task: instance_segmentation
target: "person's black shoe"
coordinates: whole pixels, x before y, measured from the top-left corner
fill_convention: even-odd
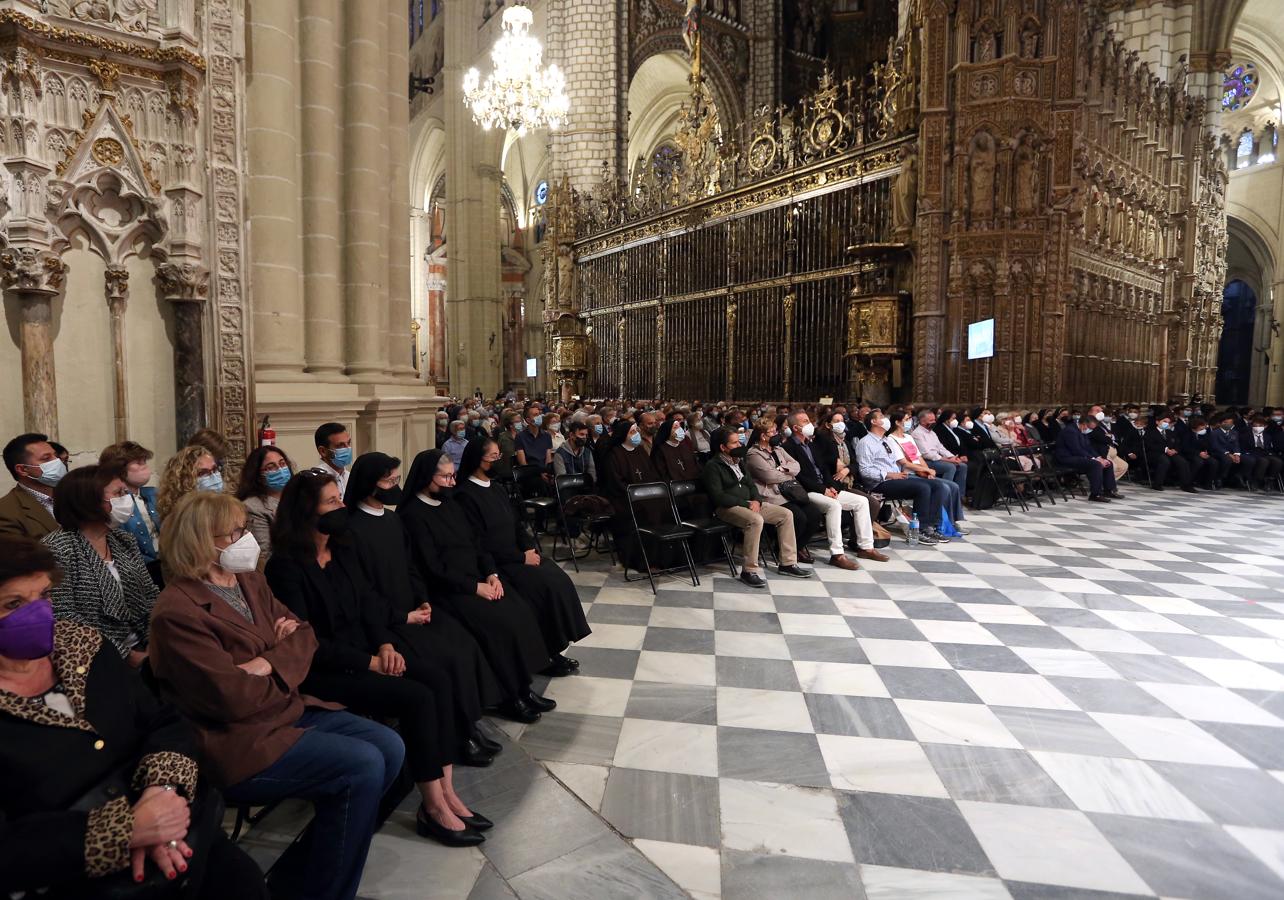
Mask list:
[[[578,672],[580,666],[579,660],[567,657],[561,653],[556,656],[556,661],[561,663]]]
[[[939,542],[937,538],[931,534],[930,534],[925,531],[920,531],[919,542],[922,545],[926,545],[930,546],[935,545]]]
[[[474,810],[472,816],[459,816],[460,820],[466,825],[476,831],[481,832],[493,828],[494,823],[483,815]]]
[[[551,677],[565,677],[576,673],[579,664],[571,665],[572,661],[558,654],[553,660],[551,664],[542,670],[540,674]]]
[[[1098,502],[1107,503],[1111,502],[1110,498],[1106,496],[1098,494],[1089,496],[1088,500],[1091,502]]]
[[[884,538],[882,539],[875,539],[873,545],[875,549],[884,549],[891,545],[891,538]]]
[[[767,586],[765,580],[761,578],[758,574],[745,570],[739,575],[739,580],[746,585],[755,588],[764,588]]]
[[[524,698],[527,704],[542,713],[551,711],[556,709],[557,705],[556,701],[537,694],[533,691],[528,690]]]
[[[466,847],[479,845],[485,841],[484,836],[474,829],[466,824],[464,829],[460,831],[455,831],[442,826],[429,816],[421,805],[416,818],[416,830],[420,836],[430,838],[448,847]]]
[[[497,709],[499,715],[516,722],[528,724],[538,721],[541,717],[541,713],[528,704],[525,700],[518,698],[504,702]]]
[[[1192,486],[1186,486],[1182,488],[1182,492],[1193,493],[1198,493],[1198,490]]]
[[[1116,490],[1109,493],[1108,496],[1113,500],[1119,500],[1126,499],[1125,496]]]
[[[493,756],[497,755],[503,751],[503,745],[487,737],[475,723],[470,734],[471,740],[477,744],[483,751]]]
[[[1161,492],[1165,490],[1165,487],[1162,485],[1154,485],[1153,490]]]
[[[799,567],[796,565],[782,566],[778,567],[779,574],[797,578],[810,578],[812,573]]]
[[[925,536],[930,537],[935,543],[949,543],[951,538],[943,534],[936,528],[924,529],[920,536],[920,540]]]
[[[473,767],[486,767],[492,764],[494,755],[485,751],[476,741],[469,739],[461,750],[460,757],[457,762],[461,765]]]

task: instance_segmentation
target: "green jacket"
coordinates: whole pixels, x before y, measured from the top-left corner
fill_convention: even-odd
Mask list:
[[[740,464],[742,475],[738,481],[731,467],[718,455],[711,459],[705,466],[702,473],[702,478],[705,490],[716,508],[742,507],[749,508],[751,501],[760,501],[760,496],[741,459]]]

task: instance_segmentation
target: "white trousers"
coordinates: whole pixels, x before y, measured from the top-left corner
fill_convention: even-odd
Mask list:
[[[824,516],[825,529],[831,556],[842,555],[844,551],[842,539],[841,520],[842,512],[846,510],[853,512],[857,535],[857,545],[859,549],[873,549],[873,532],[870,518],[868,501],[863,497],[847,491],[840,491],[835,499],[820,493],[808,493],[808,497],[813,506],[821,510]]]

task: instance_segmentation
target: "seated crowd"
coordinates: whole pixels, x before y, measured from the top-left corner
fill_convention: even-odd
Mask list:
[[[996,463],[1015,471],[1055,466],[1060,477],[1086,477],[1092,502],[1119,500],[1118,478],[1164,488],[1282,490],[1284,412],[1166,407],[1008,412],[852,405],[741,408],[729,403],[517,402],[513,397],[453,403],[437,417],[436,448],[418,453],[403,479],[401,460],[376,451],[356,456],[347,426],[330,422],[315,430],[316,462],[301,469],[277,446],[256,447],[225,485],[226,442],[214,431],[199,432],[165,463],[154,489],[153,452],[129,440],[106,447],[96,463],[69,470],[67,451],[41,434],[20,434],[5,445],[2,461],[17,485],[0,500],[0,830],[0,884],[15,897],[117,896],[130,883],[154,882],[152,896],[267,897],[263,874],[222,830],[224,805],[249,808],[300,797],[315,809],[307,839],[293,843],[273,870],[289,891],[304,897],[355,897],[373,832],[407,792],[418,791],[418,833],[451,847],[481,844],[492,823],[455,793],[454,766],[487,766],[502,749],[478,725],[487,713],[530,724],[557,705],[534,690],[534,676],[566,677],[579,667],[564,651],[591,633],[575,587],[562,568],[542,553],[521,501],[528,488],[552,498],[571,475],[602,514],[625,570],[664,567],[664,554],[648,553],[639,524],[663,522],[677,504],[631,500],[632,485],[691,484],[682,494],[741,538],[743,583],[765,588],[760,552],[767,534],[779,575],[807,579],[816,561],[847,570],[887,560],[892,526],[930,546],[966,534],[966,513],[994,504]]]

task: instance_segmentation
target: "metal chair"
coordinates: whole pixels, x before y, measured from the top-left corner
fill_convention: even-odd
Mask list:
[[[700,582],[691,553],[690,540],[695,533],[694,529],[678,521],[668,485],[662,481],[628,485],[626,489],[629,508],[635,538],[642,556],[643,566],[653,592],[657,592],[654,576],[646,546],[648,539],[654,542],[658,549],[666,545],[680,544],[686,560],[686,564],[693,586],[699,586]],[[664,507],[668,509],[674,520],[671,524],[661,523],[644,527],[639,524],[637,513],[637,504],[650,501],[664,502]],[[629,577],[627,560],[622,553],[625,581],[639,581],[642,579]],[[679,570],[682,566],[676,566],[659,573]]]
[[[553,497],[547,495],[547,488],[543,476],[545,469],[540,465],[515,465],[513,472],[513,479],[521,498],[523,519],[532,526],[537,542],[540,534],[547,533],[547,520],[549,513],[555,509],[557,502]]]
[[[1002,502],[1007,513],[1011,515],[1010,498],[1015,498],[1021,506],[1024,511],[1028,511],[1028,505],[1016,489],[1011,477],[1011,473],[1001,458],[999,449],[986,449],[981,451],[983,466],[982,477],[989,477],[996,487],[997,499]]]
[[[1016,498],[1022,502],[1026,511],[1028,511],[1028,504],[1024,503],[1027,498],[1033,500],[1038,508],[1042,508],[1039,490],[1041,479],[1033,465],[1028,472],[1020,464],[1021,451],[1015,446],[1000,448],[999,459],[1014,490]]]
[[[556,562],[571,561],[578,573],[578,559],[585,558],[598,547],[599,540],[604,540],[603,547],[609,552],[613,565],[615,556],[610,534],[611,514],[566,514],[566,503],[577,496],[590,494],[587,476],[580,474],[569,474],[555,477],[554,483],[557,511],[562,533],[555,535],[550,555]],[[591,545],[580,555],[570,543],[572,524],[589,533]],[[559,543],[565,541],[569,555],[563,559],[557,553]]]
[[[675,520],[693,529],[695,533],[709,539],[717,538],[721,543],[730,574],[734,579],[738,575],[734,562],[731,539],[736,530],[729,524],[715,517],[698,517],[682,513],[679,501],[686,500],[697,495],[704,494],[701,485],[695,480],[671,482],[669,486]]]

